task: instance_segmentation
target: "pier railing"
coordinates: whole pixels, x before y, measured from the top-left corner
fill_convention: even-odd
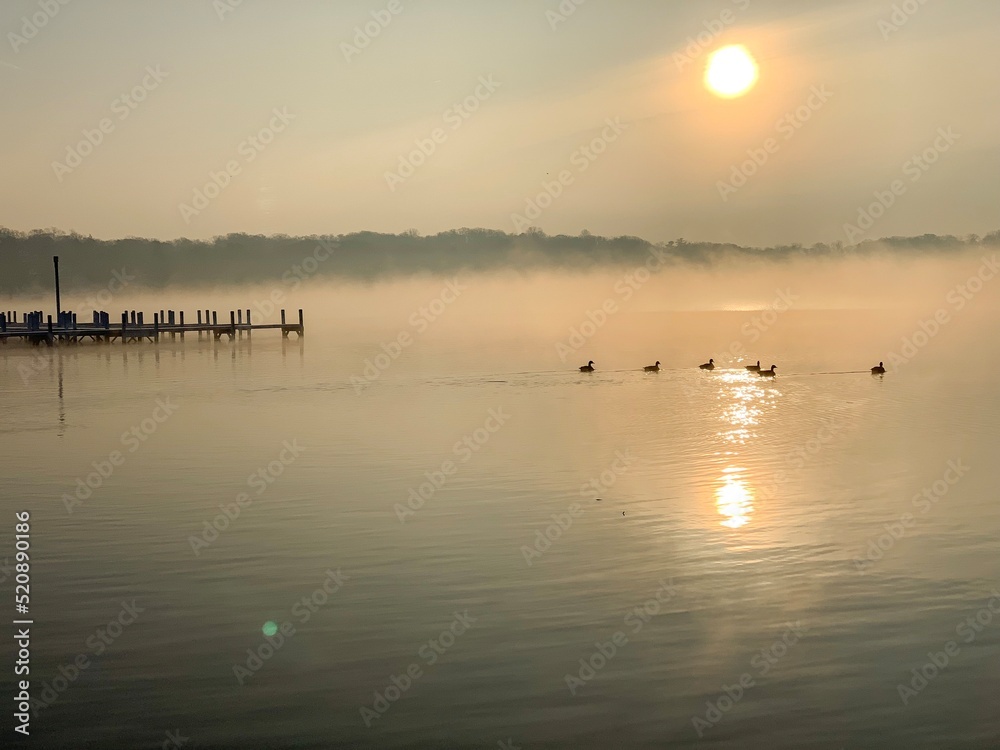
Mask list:
[[[196,322],[185,322],[185,311],[163,310],[153,313],[151,323],[142,311],[125,311],[113,323],[111,314],[105,311],[93,311],[91,321],[80,321],[76,313],[64,311],[59,313],[54,322],[51,314],[43,318],[43,311],[33,311],[20,314],[16,311],[0,312],[0,344],[6,344],[9,339],[23,340],[36,345],[45,344],[50,346],[60,343],[80,343],[88,339],[105,344],[119,339],[122,343],[160,342],[161,337],[184,338],[186,334],[197,334],[198,338],[212,336],[216,341],[227,335],[229,340],[250,335],[255,331],[280,330],[284,338],[293,333],[300,338],[304,336],[304,310],[298,309],[298,322],[287,322],[285,309],[280,310],[280,323],[252,323],[251,309],[241,310],[229,310],[229,320],[219,321],[218,310],[196,310]]]

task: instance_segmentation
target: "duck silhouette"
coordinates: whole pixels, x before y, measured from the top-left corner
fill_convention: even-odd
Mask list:
[[[652,366],[646,366],[644,369],[645,372],[650,373],[660,372],[660,361],[658,361]]]
[[[871,373],[874,375],[884,375],[886,371],[885,367],[883,362],[880,362],[878,366],[871,368]]]
[[[714,359],[710,359],[708,363],[700,365],[700,369],[705,370],[715,370]]]
[[[770,378],[776,377],[776,365],[772,365],[768,371],[767,369],[759,371],[759,375],[763,377],[772,377]]]
[[[758,360],[756,365],[746,366],[746,370],[750,372],[754,372],[759,373],[761,369],[761,364],[759,360]]]
[[[588,364],[579,368],[580,372],[588,372],[586,373],[594,372],[595,370],[593,361],[589,361]]]

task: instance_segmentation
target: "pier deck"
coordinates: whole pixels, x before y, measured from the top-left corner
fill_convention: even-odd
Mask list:
[[[225,336],[231,340],[237,337],[249,336],[255,331],[280,330],[283,338],[293,333],[300,338],[304,336],[303,310],[298,310],[298,322],[286,322],[286,311],[281,309],[281,322],[257,324],[251,322],[251,310],[247,308],[244,320],[243,310],[230,311],[229,322],[219,323],[217,312],[208,310],[197,312],[197,322],[186,324],[184,312],[164,311],[154,314],[152,323],[146,322],[144,313],[135,311],[122,312],[120,321],[112,323],[108,313],[94,311],[92,322],[81,323],[75,314],[63,311],[55,324],[50,314],[42,323],[42,313],[37,311],[20,315],[16,312],[0,313],[0,344],[5,344],[10,340],[19,340],[36,345],[79,344],[86,340],[103,343],[110,343],[117,340],[123,343],[159,342],[162,337],[183,338],[188,334],[196,334],[199,338],[211,336],[218,340]]]

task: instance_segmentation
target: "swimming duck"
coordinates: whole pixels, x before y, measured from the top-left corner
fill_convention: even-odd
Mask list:
[[[878,366],[871,368],[871,373],[874,375],[881,375],[885,374],[886,370],[884,367],[884,363],[880,362]]]
[[[763,377],[776,377],[776,365],[772,365],[769,370],[760,370],[759,375]]]
[[[588,364],[579,368],[580,372],[594,372],[595,370],[593,361],[589,361]]]
[[[660,372],[660,361],[658,361],[652,366],[645,366],[644,371],[648,373],[653,372]]]
[[[708,363],[700,365],[700,369],[705,370],[715,370],[714,359],[710,359]]]
[[[758,360],[756,365],[746,366],[746,370],[750,372],[754,372],[759,373],[761,368],[761,364],[759,360]]]

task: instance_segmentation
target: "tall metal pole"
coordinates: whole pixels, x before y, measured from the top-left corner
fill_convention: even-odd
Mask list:
[[[55,293],[56,297],[57,319],[58,321],[62,311],[61,306],[60,291],[59,268],[59,256],[53,256],[55,276]]]

